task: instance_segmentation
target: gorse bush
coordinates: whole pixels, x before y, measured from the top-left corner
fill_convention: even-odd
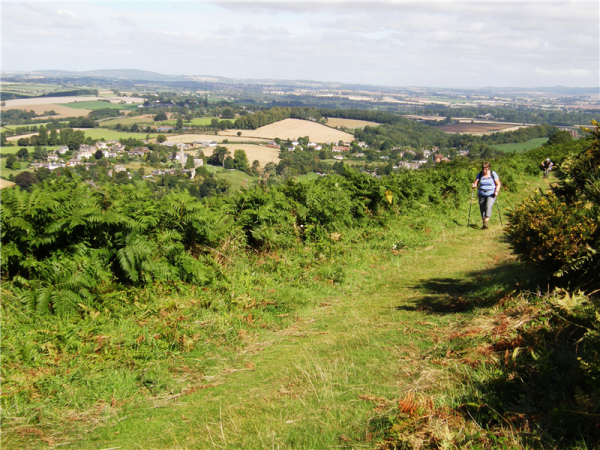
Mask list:
[[[554,150],[560,152],[561,183],[548,194],[536,192],[523,203],[510,212],[507,233],[514,249],[521,259],[547,268],[559,276],[567,275],[590,287],[597,286],[600,281],[600,259],[597,252],[600,247],[600,230],[598,226],[600,215],[600,133],[597,126],[591,131],[592,137],[571,143],[555,146]]]

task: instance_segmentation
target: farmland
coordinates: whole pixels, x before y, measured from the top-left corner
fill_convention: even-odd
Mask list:
[[[94,96],[68,96],[64,97],[26,98],[22,99],[6,100],[3,110],[11,109],[32,110],[38,115],[42,115],[46,111],[54,110],[58,115],[50,116],[55,119],[59,119],[67,117],[72,117],[85,116],[94,109],[116,107],[106,102],[98,102]],[[110,98],[111,102],[119,102],[123,100],[127,101],[140,102],[145,100],[141,98],[122,97],[112,96]],[[118,105],[116,109],[133,109],[136,105]]]
[[[11,174],[16,177],[19,174],[26,171],[31,171],[31,169],[27,169],[27,164],[23,164],[21,169],[15,169],[17,170],[7,168],[6,166],[7,158],[1,158],[0,161],[0,176],[3,178],[8,178]]]
[[[4,189],[4,188],[13,186],[15,183],[2,179],[0,179],[0,189]]]
[[[528,141],[519,143],[501,144],[493,145],[493,148],[505,152],[511,152],[515,151],[518,153],[536,148],[541,146],[548,141],[548,138],[536,138]]]
[[[218,170],[215,174],[216,178],[227,180],[231,186],[231,192],[237,192],[243,187],[252,185],[254,181],[258,180],[258,177],[254,177],[247,174],[243,172],[236,170]]]
[[[100,126],[114,126],[118,124],[125,125],[131,125],[135,123],[140,124],[155,124],[154,120],[152,115],[147,114],[145,115],[136,116],[130,117],[125,117],[112,119],[103,120],[99,121]]]
[[[360,120],[341,118],[328,118],[327,122],[327,126],[334,128],[338,127],[351,129],[358,128],[362,128],[366,126],[379,126],[380,124],[375,122]]]
[[[468,134],[482,134],[501,131],[512,131],[522,127],[511,123],[501,123],[485,122],[467,123],[461,122],[456,124],[450,124],[439,127],[439,129],[449,134],[463,133]]]
[[[244,150],[246,152],[249,162],[252,163],[255,159],[260,162],[261,167],[263,167],[270,162],[279,163],[279,150],[269,147],[252,144],[233,144],[221,144],[225,147],[233,154],[235,150],[240,149]],[[205,154],[212,154],[212,150],[207,150]]]
[[[242,131],[242,136],[271,139],[279,138],[282,139],[294,139],[307,136],[313,141],[318,142],[337,142],[341,140],[345,142],[351,141],[355,138],[351,134],[330,128],[330,127],[313,122],[299,119],[286,119],[252,130],[228,130],[219,134],[226,135],[236,135],[237,131]]]
[[[65,106],[76,109],[94,110],[103,109],[110,108],[108,109],[129,110],[136,109],[138,105],[128,104],[121,104],[104,101],[96,100],[91,101],[82,101],[64,104],[56,103],[60,106]]]
[[[169,141],[179,143],[190,143],[196,140],[204,140],[215,141],[219,143],[223,142],[224,139],[227,139],[229,143],[233,142],[260,143],[268,142],[268,139],[246,137],[243,135],[239,138],[234,132],[230,135],[225,132],[220,132],[219,135],[211,134],[194,134],[172,135],[167,134],[166,136]]]
[[[117,140],[121,138],[130,138],[132,137],[140,140],[145,139],[148,134],[146,133],[132,133],[116,131],[109,130],[103,129],[97,129],[81,128],[85,133],[85,137],[90,137],[93,139],[110,139]],[[156,133],[149,134],[150,138],[155,138],[158,134]]]

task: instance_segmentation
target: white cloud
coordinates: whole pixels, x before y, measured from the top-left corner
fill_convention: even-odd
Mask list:
[[[599,76],[599,7],[597,3],[446,2],[344,3],[173,3],[5,3],[2,18],[3,70],[46,69],[86,70],[100,68],[136,68],[163,72],[261,78],[311,79],[369,84],[459,86],[564,84],[597,85]],[[34,50],[37,58],[23,58]]]

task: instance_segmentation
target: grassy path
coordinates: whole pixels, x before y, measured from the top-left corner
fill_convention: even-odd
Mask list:
[[[323,291],[308,302],[310,306],[299,310],[292,326],[276,331],[259,331],[243,336],[247,345],[232,358],[226,358],[207,369],[201,389],[148,397],[144,407],[125,405],[104,425],[61,444],[61,448],[129,449],[286,448],[314,449],[371,447],[369,433],[375,429],[382,415],[409,392],[436,392],[436,402],[451,403],[454,380],[432,362],[434,353],[446,330],[481,313],[478,309],[460,312],[462,296],[499,292],[528,276],[511,255],[496,216],[487,231],[464,227],[467,206],[445,217],[431,215],[427,220],[431,226],[419,231],[423,244],[405,251],[366,245],[357,250],[355,259],[346,262],[348,275],[344,283]],[[502,208],[521,198],[521,194],[502,197]],[[409,224],[400,224],[389,233],[417,233],[403,229]],[[194,376],[183,371],[173,376],[184,378]],[[534,181],[529,188],[540,186],[541,181]]]

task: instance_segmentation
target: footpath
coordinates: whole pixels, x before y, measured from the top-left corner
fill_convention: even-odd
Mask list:
[[[268,339],[247,337],[247,345],[234,360],[224,361],[220,368],[204,375],[205,388],[186,395],[175,393],[149,401],[147,408],[124,408],[117,418],[81,437],[81,441],[64,448],[129,449],[281,448],[317,449],[328,448],[371,448],[369,433],[374,423],[410,392],[451,391],[454,381],[432,363],[438,343],[456,325],[470,320],[478,314],[478,310],[462,312],[463,296],[517,281],[524,275],[504,239],[497,215],[492,218],[490,230],[467,228],[465,223],[446,228],[430,238],[429,245],[416,250],[394,251],[396,257],[380,263],[375,256],[353,272],[337,293],[298,313],[293,326],[272,333]],[[507,201],[501,197],[505,222]],[[477,207],[474,203],[471,217],[477,218]]]

